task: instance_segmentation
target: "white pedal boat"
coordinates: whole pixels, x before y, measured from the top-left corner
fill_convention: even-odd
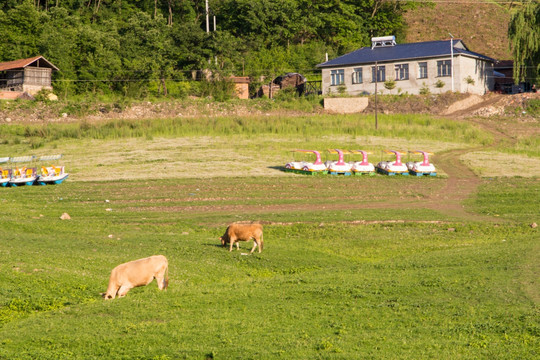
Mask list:
[[[17,168],[13,169],[11,177],[9,181],[9,185],[13,187],[25,185],[29,186],[34,184],[38,177],[36,170],[36,168],[28,168],[25,167],[21,168]]]
[[[352,150],[353,154],[354,153],[362,154],[362,161],[358,161],[353,163],[352,164],[351,170],[356,174],[374,174],[375,172],[375,166],[371,163],[368,162],[368,152],[361,150]]]
[[[325,173],[327,169],[325,164],[321,160],[321,156],[319,151],[313,150],[294,150],[294,152],[306,153],[310,153],[315,154],[316,158],[314,162],[302,161],[293,161],[286,164],[285,167],[288,170],[297,172],[312,173]]]
[[[417,175],[427,175],[436,176],[436,169],[434,165],[429,162],[428,156],[433,154],[428,152],[416,150],[409,152],[413,154],[418,154],[423,156],[423,161],[419,162],[407,162],[406,164],[408,169],[412,174]]]
[[[346,150],[334,149],[330,149],[327,151],[331,154],[338,154],[338,161],[327,161],[326,163],[328,170],[329,174],[341,174],[350,175],[352,172],[352,164],[344,161],[344,155],[345,153],[349,154],[350,152]]]
[[[40,185],[55,184],[59,184],[63,182],[69,175],[65,170],[64,166],[54,167],[56,166],[51,166],[47,167],[42,167],[42,174],[38,177],[37,182]]]
[[[404,153],[394,150],[383,150],[389,154],[395,154],[396,157],[396,161],[382,161],[378,163],[376,167],[378,171],[384,174],[389,175],[393,175],[397,174],[408,175],[409,170],[406,165],[401,162],[401,157]]]

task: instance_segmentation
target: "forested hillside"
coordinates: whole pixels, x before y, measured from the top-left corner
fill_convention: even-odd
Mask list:
[[[286,72],[300,72],[311,80],[320,76],[315,66],[325,60],[326,54],[332,58],[369,44],[372,36],[396,35],[397,43],[423,41],[446,38],[452,33],[454,37],[463,39],[472,50],[499,59],[509,59],[511,54],[508,42],[508,27],[515,9],[522,9],[525,17],[514,22],[513,41],[519,42],[520,65],[527,69],[530,82],[537,76],[538,58],[537,21],[538,3],[526,1],[486,0],[468,0],[457,3],[440,0],[152,0],[1,0],[0,5],[0,62],[42,55],[62,70],[54,75],[54,89],[57,94],[67,96],[89,93],[104,94],[115,93],[135,98],[164,94],[175,97],[216,95],[220,88],[215,81],[211,87],[203,81],[193,82],[194,70],[209,69],[219,80],[229,75],[251,76],[253,91],[264,79],[273,78]]]
[[[340,1],[312,0],[209,0],[209,20],[207,25],[205,0],[3,0],[0,4],[0,62],[42,55],[62,70],[55,77],[55,91],[62,95],[89,92],[117,92],[136,97],[164,91],[163,84],[167,87],[169,95],[182,96],[191,91],[183,80],[192,78],[192,70],[208,68],[226,75],[275,76],[287,71],[301,72],[309,77],[316,64],[324,62],[326,53],[333,57],[369,44],[371,36],[396,35],[401,42],[404,38],[403,13],[414,5],[413,1],[387,0],[344,0]]]

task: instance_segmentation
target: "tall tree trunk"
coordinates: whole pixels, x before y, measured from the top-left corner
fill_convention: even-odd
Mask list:
[[[171,26],[173,25],[173,19],[172,4],[172,0],[168,0],[169,16],[168,21],[168,25]]]

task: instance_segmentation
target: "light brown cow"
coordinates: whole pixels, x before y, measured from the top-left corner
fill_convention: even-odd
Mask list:
[[[229,251],[232,251],[233,246],[236,242],[237,251],[239,248],[239,241],[248,241],[253,239],[254,243],[253,247],[249,253],[253,253],[256,247],[259,246],[258,252],[261,253],[263,246],[263,230],[262,225],[258,224],[230,224],[227,228],[223,236],[220,237],[221,243],[224,247],[228,242],[229,246]]]
[[[157,255],[124,263],[117,266],[112,270],[108,286],[106,293],[101,294],[106,299],[114,299],[116,296],[121,297],[125,296],[129,290],[135,287],[148,285],[155,278],[157,281],[159,290],[167,289],[168,283],[168,262],[166,257],[162,255]]]

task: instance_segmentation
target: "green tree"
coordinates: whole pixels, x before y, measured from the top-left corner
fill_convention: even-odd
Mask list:
[[[43,25],[47,20],[47,14],[37,11],[33,4],[32,0],[25,0],[4,13],[0,12],[0,36],[2,40],[0,43],[0,61],[7,61],[39,55],[38,42],[40,34],[42,34]]]
[[[391,90],[393,90],[396,86],[396,82],[395,80],[389,79],[384,82],[384,86],[391,94]]]
[[[439,79],[439,80],[436,81],[438,82],[435,82],[434,86],[439,89],[440,89],[440,92],[442,92],[442,88],[446,85],[443,81]]]
[[[466,82],[467,86],[467,93],[469,90],[469,85],[473,86],[475,85],[475,81],[470,75],[468,76],[463,80]]]
[[[516,83],[524,81],[528,81],[535,84],[540,78],[540,2],[537,0],[528,0],[513,14],[509,26],[508,33],[514,61],[514,79]]]

